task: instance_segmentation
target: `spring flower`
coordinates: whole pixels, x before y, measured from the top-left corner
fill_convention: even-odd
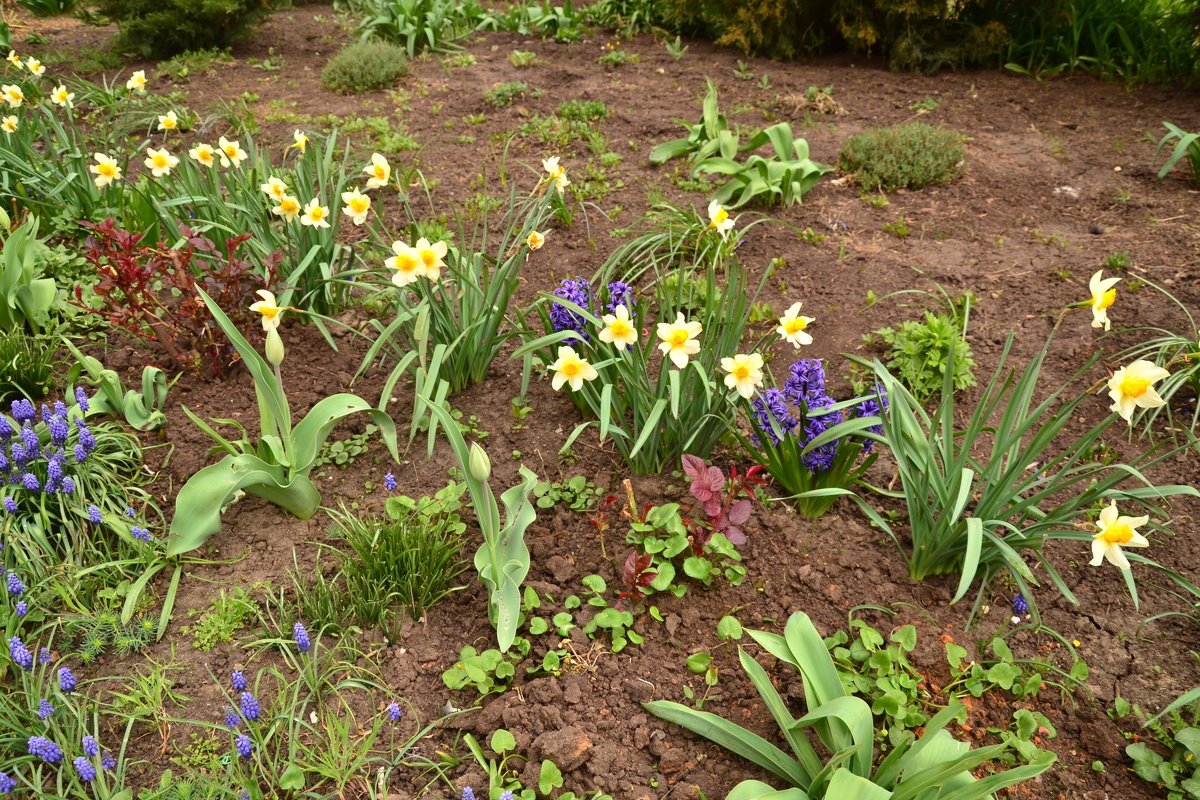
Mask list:
[[[661,342],[657,347],[680,369],[686,367],[690,356],[699,352],[700,347],[696,337],[702,332],[702,325],[698,322],[686,322],[682,313],[678,313],[676,321],[672,323],[659,323],[657,327],[657,335]]]
[[[708,205],[709,227],[716,229],[720,234],[723,239],[732,228],[734,224],[727,211],[721,207],[718,201],[714,200]]]
[[[144,70],[139,70],[132,73],[131,77],[127,80],[126,87],[129,90],[134,91],[140,94],[144,94],[146,90],[147,81]]]
[[[12,660],[24,670],[29,671],[33,669],[33,656],[23,642],[17,637],[13,637],[8,640],[9,644],[9,653]]]
[[[91,782],[96,778],[97,772],[94,765],[90,761],[83,757],[77,757],[72,762],[81,780],[85,782]]]
[[[39,700],[37,712],[40,719],[45,720],[54,714],[55,708],[45,697]]]
[[[63,752],[55,743],[44,737],[39,736],[29,737],[27,744],[27,750],[30,754],[38,757],[47,762],[52,764],[57,763],[63,759]]]
[[[77,679],[69,668],[63,667],[58,670],[59,676],[59,685],[62,692],[68,694],[74,691],[77,685]]]
[[[25,98],[23,91],[18,85],[4,85],[0,87],[0,92],[10,108],[17,108],[21,106]]]
[[[1130,563],[1120,547],[1148,547],[1150,542],[1135,529],[1148,523],[1150,517],[1144,516],[1133,518],[1119,515],[1115,499],[1110,505],[1102,510],[1096,523],[1099,532],[1094,535],[1092,546],[1093,557],[1089,563],[1093,566],[1100,565],[1105,559],[1122,570],[1130,570]]]
[[[242,162],[248,158],[246,151],[240,147],[240,142],[236,140],[231,141],[222,135],[219,140],[218,144],[220,152],[220,156],[221,166],[225,168],[240,168]]]
[[[210,144],[201,143],[189,150],[189,156],[203,166],[213,168],[215,161],[215,151]]]
[[[132,518],[136,517],[136,511],[132,506],[128,506],[125,510],[124,513],[127,518]]]
[[[350,217],[355,225],[363,225],[371,206],[371,199],[356,188],[352,191],[342,193],[341,198],[344,204],[343,214]]]
[[[17,132],[18,128],[18,118],[14,115],[9,115],[4,117],[0,122],[0,128],[6,133],[11,134]]]
[[[559,157],[555,156],[547,159],[543,159],[542,164],[544,170],[548,173],[549,179],[554,181],[559,193],[563,192],[570,182],[566,175],[565,167],[559,164]]]
[[[617,305],[614,314],[604,315],[602,319],[606,326],[599,332],[599,337],[602,342],[611,343],[621,349],[627,349],[637,343],[638,330],[630,321],[628,311],[624,305]]]
[[[14,597],[18,597],[25,592],[26,588],[15,572],[7,572],[6,584],[8,592]]]
[[[1116,412],[1131,425],[1134,408],[1153,408],[1165,405],[1166,401],[1159,396],[1151,384],[1171,374],[1165,369],[1145,360],[1137,360],[1117,371],[1108,382],[1109,396],[1114,402],[1110,409]]]
[[[240,705],[242,714],[244,718],[250,721],[257,721],[261,715],[261,707],[259,702],[251,692],[247,691],[242,691],[240,698]]]
[[[563,340],[564,344],[571,344],[581,341],[591,341],[590,336],[587,332],[588,322],[580,313],[555,301],[548,310],[553,331],[558,332],[568,330],[572,330],[578,333],[579,337],[571,337]],[[555,290],[554,295],[569,301],[584,310],[590,310],[592,294],[590,283],[579,275],[574,279],[563,279],[561,286]]]
[[[309,140],[309,139],[301,130],[296,129],[293,134],[293,144],[288,147],[291,148],[296,148],[303,154],[306,150],[306,146]]]
[[[45,74],[45,68],[39,60],[29,56],[26,60],[25,64],[30,73],[39,77]]]
[[[886,392],[882,386],[877,386],[875,395],[867,396],[854,406],[854,418],[879,417],[888,409],[888,400]],[[863,439],[862,455],[866,456],[872,452],[875,442],[871,439]],[[872,433],[881,435],[883,430],[881,423],[867,427],[866,431]]]
[[[117,762],[108,749],[102,751],[101,758],[101,768],[105,770],[110,770],[114,768]]]
[[[501,794],[497,800],[514,800],[514,794],[512,790],[507,790]]]
[[[138,526],[132,526],[130,532],[132,537],[140,541],[147,542],[152,541],[152,537],[146,529]]]
[[[383,482],[386,491],[395,491],[398,485],[397,481],[393,473],[389,472],[385,474]]]
[[[1092,327],[1097,328],[1102,327],[1107,331],[1112,328],[1107,313],[1107,309],[1115,302],[1116,292],[1115,285],[1120,282],[1120,277],[1102,279],[1103,269],[1093,275],[1089,282],[1089,290],[1091,294],[1091,299],[1090,303],[1093,315]]]
[[[93,524],[101,524],[103,517],[103,515],[100,509],[94,505],[89,505],[87,510],[88,512],[88,520]]]
[[[526,244],[530,251],[534,251],[540,249],[543,245],[545,241],[545,235],[536,231],[532,231],[526,238]]]
[[[307,653],[311,647],[311,640],[307,631],[301,622],[295,622],[293,630],[294,638],[298,649],[301,654]]]
[[[401,718],[402,714],[399,704],[394,702],[388,706],[386,710],[389,717],[392,722],[396,722]]]
[[[1012,608],[1013,614],[1011,618],[1012,625],[1019,624],[1022,616],[1028,612],[1029,608],[1028,604],[1023,595],[1017,594],[1012,601]]]
[[[15,514],[18,510],[18,505],[15,499],[9,496],[5,496],[3,500],[4,510],[10,514]]]
[[[725,385],[729,388],[735,388],[743,398],[749,399],[753,396],[755,389],[761,386],[763,381],[763,375],[762,371],[763,361],[762,356],[756,353],[749,354],[737,354],[731,358],[722,358],[721,367],[727,374],[724,379]]]
[[[262,315],[262,323],[264,332],[279,328],[281,320],[281,315],[285,308],[277,305],[275,297],[272,292],[264,289],[255,292],[262,299],[250,305],[249,310]]]
[[[799,315],[799,311],[802,305],[800,301],[791,306],[779,320],[779,324],[776,331],[780,337],[797,348],[803,345],[809,345],[813,342],[811,335],[806,332],[808,325],[813,322],[814,318]]]
[[[461,798],[460,800],[476,800],[476,798],[472,788],[470,787],[464,787],[462,791]]]
[[[301,225],[310,226],[316,228],[329,228],[330,224],[326,218],[328,214],[328,209],[320,205],[318,198],[314,198],[304,206],[304,213],[300,219]]]
[[[241,719],[232,706],[226,704],[224,715],[226,727],[231,731],[235,729],[239,726]]]
[[[9,63],[18,69],[23,68],[23,63],[21,57],[14,51],[10,49],[6,59]]]
[[[285,195],[280,198],[277,205],[271,209],[272,213],[283,217],[288,222],[294,221],[300,213],[302,208],[297,198],[289,195]]]
[[[81,744],[84,754],[89,758],[95,758],[99,753],[99,748],[97,743],[93,736],[89,735],[82,736]]]
[[[366,187],[368,190],[383,187],[387,185],[390,179],[390,166],[384,157],[378,153],[373,153],[371,157],[371,163],[367,166],[363,168],[362,172],[368,176]]]
[[[271,176],[266,183],[260,185],[260,190],[267,194],[277,201],[281,200],[286,194],[287,190],[287,186],[285,182],[276,177]]]
[[[236,692],[244,692],[247,688],[247,680],[242,670],[234,670],[231,674],[231,683],[232,689]]]
[[[552,387],[555,391],[560,390],[563,384],[567,383],[572,391],[577,391],[582,388],[584,381],[591,381],[598,377],[598,373],[592,365],[578,355],[571,346],[559,346],[558,351],[558,359],[548,367],[555,372],[552,381]]]
[[[437,281],[440,275],[440,271],[445,265],[444,258],[449,250],[446,243],[441,241],[431,244],[426,238],[420,238],[413,247],[425,268],[425,277],[432,282]]]
[[[751,411],[757,423],[756,427],[766,438],[771,446],[778,446],[785,436],[789,435],[798,424],[791,414],[786,396],[777,388],[769,388],[751,402]],[[762,444],[757,433],[753,435],[756,444]]]
[[[252,755],[254,747],[253,743],[248,736],[243,734],[235,738],[235,748],[239,757],[244,760],[248,760]]]
[[[414,282],[418,277],[426,275],[426,267],[418,252],[403,241],[394,241],[392,247],[395,255],[385,260],[385,266],[395,271],[392,277],[392,282],[398,287],[403,287]]]
[[[50,99],[53,104],[69,109],[73,107],[74,93],[69,93],[65,85],[58,85],[50,94]]]
[[[27,602],[22,600],[16,603],[14,609],[14,610],[18,618],[23,617],[28,613],[28,606]]]
[[[162,131],[172,131],[178,129],[178,118],[175,111],[171,110],[166,113],[168,114],[158,116],[158,121],[157,130]]]
[[[180,163],[178,157],[171,155],[164,147],[157,150],[151,148],[147,148],[147,157],[144,162],[146,167],[150,169],[153,176],[157,178],[165,175],[169,175],[170,171]]]
[[[13,792],[16,788],[17,784],[15,780],[4,772],[0,771],[0,794],[7,794]]]

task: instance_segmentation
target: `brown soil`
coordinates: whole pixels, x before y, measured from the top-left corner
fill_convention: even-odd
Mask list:
[[[796,207],[769,211],[777,219],[828,238],[812,247],[785,225],[758,225],[738,255],[759,274],[774,257],[788,261],[762,297],[779,312],[797,298],[817,321],[808,356],[830,359],[830,377],[844,373],[839,353],[858,351],[863,333],[915,314],[894,300],[866,308],[866,294],[929,287],[914,268],[953,291],[976,294],[971,336],[981,384],[993,373],[1005,336],[1015,333],[1018,362],[1040,349],[1062,307],[1087,297],[1086,281],[1110,253],[1129,252],[1129,280],[1149,276],[1194,309],[1200,296],[1199,198],[1181,169],[1157,181],[1153,149],[1165,118],[1188,130],[1200,130],[1200,104],[1194,94],[1155,88],[1132,90],[1082,77],[1040,82],[995,71],[897,76],[869,59],[842,57],[789,64],[749,59],[749,70],[770,80],[770,89],[732,77],[739,54],[696,41],[677,63],[648,35],[619,44],[641,62],[605,69],[596,60],[611,35],[561,45],[503,33],[481,36],[466,47],[477,63],[460,69],[431,58],[413,63],[402,97],[379,91],[356,97],[333,96],[319,87],[319,69],[345,38],[329,6],[305,6],[280,13],[228,64],[181,87],[197,110],[251,92],[265,121],[257,140],[284,143],[308,115],[394,115],[424,147],[414,157],[426,176],[439,180],[433,202],[444,211],[460,206],[476,192],[476,175],[496,176],[505,135],[566,100],[601,99],[614,113],[599,126],[625,161],[609,172],[613,189],[571,227],[553,229],[525,275],[522,302],[568,275],[591,274],[616,244],[607,233],[635,220],[654,193],[701,208],[707,198],[674,185],[675,163],[653,168],[645,160],[651,145],[681,135],[673,118],[696,119],[705,76],[715,79],[732,122],[761,128],[769,113],[791,121],[818,161],[834,164],[839,143],[860,130],[919,117],[908,106],[928,96],[941,102],[920,119],[967,133],[966,174],[946,187],[892,194],[885,208],[866,204],[855,187],[828,177]],[[963,633],[970,604],[950,605],[950,579],[912,583],[892,546],[847,502],[813,524],[778,504],[755,510],[744,552],[750,576],[743,585],[656,599],[667,622],[644,617],[636,623],[647,642],[614,655],[573,638],[587,667],[558,678],[526,679],[436,734],[427,751],[454,746],[454,727],[484,737],[500,725],[512,731],[531,766],[551,757],[567,772],[566,789],[605,791],[617,798],[722,797],[737,780],[762,776],[746,763],[643,712],[640,701],[681,698],[685,684],[702,696],[706,687],[683,666],[687,654],[711,651],[722,677],[704,708],[767,733],[770,721],[730,650],[716,640],[715,621],[734,610],[747,627],[777,629],[791,612],[806,611],[826,635],[845,626],[852,607],[890,604],[898,615],[859,612],[880,629],[912,622],[922,637],[913,661],[938,686],[946,677],[942,641],[969,643],[1006,623],[1010,594],[999,585],[977,632]],[[1128,771],[1122,732],[1104,713],[1118,694],[1154,712],[1199,681],[1191,651],[1200,648],[1200,632],[1191,620],[1144,618],[1186,607],[1140,568],[1142,606],[1135,611],[1115,568],[1088,568],[1086,547],[1058,544],[1050,554],[1081,602],[1073,607],[1047,586],[1038,596],[1047,624],[1077,646],[1091,671],[1084,690],[1065,700],[1049,688],[1033,704],[991,700],[972,705],[969,738],[1008,724],[1017,705],[1040,709],[1058,728],[1058,738],[1041,742],[1060,756],[1056,767],[1008,795],[1023,798],[1150,798],[1156,791]],[[509,400],[519,393],[519,368],[502,358],[487,381],[453,398],[454,407],[479,417],[500,487],[515,481],[513,450],[544,479],[580,474],[613,490],[625,476],[611,448],[580,440],[577,463],[563,463],[555,454],[579,418],[568,399],[535,381],[526,429],[513,433]],[[288,586],[293,547],[301,565],[311,564],[325,521],[298,522],[253,497],[231,508],[208,556],[245,558],[229,566],[196,568],[183,583],[176,618],[208,603],[222,583]],[[466,643],[484,649],[493,642],[480,585],[471,580],[390,646],[371,638],[388,682],[429,720],[449,701],[461,706],[476,701],[471,691],[452,696],[439,677]],[[528,584],[560,601],[593,572],[613,583],[625,555],[610,532],[606,560],[585,515],[557,509],[541,513],[527,536],[534,559]],[[391,468],[407,495],[431,493],[445,483],[449,455],[442,446],[431,464],[415,448],[395,467],[377,446],[370,456],[321,480],[325,503],[381,507],[383,492],[362,490]],[[290,353],[284,372],[294,409],[349,386],[362,349],[346,337],[334,354],[314,330],[293,324],[284,330]],[[236,648],[199,653],[176,629],[152,653],[175,654],[186,667],[178,687],[194,701],[183,716],[218,720],[223,700],[208,675],[223,675],[246,656]],[[1046,391],[1066,380],[1097,347],[1113,369],[1113,354],[1137,335],[1099,339],[1085,310],[1067,317],[1056,337],[1043,378]],[[220,385],[182,379],[171,400],[201,415],[254,420],[251,383],[243,376]],[[209,461],[207,439],[175,408],[166,434],[176,450],[160,476],[163,507],[188,475]],[[1174,502],[1169,537],[1155,536],[1151,556],[1188,576],[1198,556],[1198,503]],[[1173,308],[1148,287],[1123,291],[1112,313],[1118,325],[1182,326]],[[811,118],[776,100],[830,85],[845,115]],[[518,80],[543,91],[508,108],[492,108],[481,95],[495,83]],[[634,480],[639,501],[682,501],[681,481],[665,476]],[[112,31],[47,27],[48,48],[93,46]],[[1025,632],[1009,639],[1019,658],[1055,654],[1061,647],[1050,637]],[[1152,476],[1163,483],[1196,483],[1197,459],[1189,452]],[[511,172],[551,154],[519,137],[509,154]],[[425,782],[400,769],[395,797],[412,797]],[[1083,406],[1081,429],[1108,413],[1101,395]],[[506,58],[512,49],[534,50],[540,63],[515,69]],[[793,700],[800,695],[797,676],[775,668],[778,684]],[[286,62],[280,72],[263,72],[248,64],[274,54]],[[374,372],[352,390],[376,398],[383,378]],[[912,230],[903,240],[880,228],[902,216]],[[109,364],[141,364],[145,354],[111,352]],[[1116,438],[1105,443],[1127,456],[1145,445]],[[456,775],[456,786],[481,779],[477,768]],[[146,767],[144,781],[155,781],[164,761]],[[587,153],[560,153],[571,170]],[[159,746],[148,736],[145,755],[154,760]],[[487,114],[482,125],[465,124],[471,114]],[[883,461],[874,479],[890,480]]]

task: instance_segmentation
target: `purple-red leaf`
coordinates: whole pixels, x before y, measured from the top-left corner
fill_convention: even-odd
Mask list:
[[[741,499],[728,511],[728,520],[731,525],[740,525],[749,520],[752,510],[752,506],[749,500],[745,499]]]

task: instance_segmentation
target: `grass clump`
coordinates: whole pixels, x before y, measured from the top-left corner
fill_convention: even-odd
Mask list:
[[[919,189],[926,186],[946,184],[960,173],[964,152],[963,135],[919,122],[910,122],[891,127],[870,129],[849,138],[839,151],[839,165],[842,170],[853,175],[858,185],[867,190],[892,191],[900,188]]]
[[[55,360],[53,350],[44,338],[32,336],[19,329],[0,333],[0,403],[7,404],[12,400],[24,397],[34,400],[43,399],[54,383]]]
[[[331,58],[321,73],[321,84],[330,91],[345,94],[358,94],[368,91],[388,88],[394,85],[399,78],[406,74],[408,66],[405,49],[389,43],[369,39],[346,46]]]
[[[564,102],[559,106],[558,114],[561,118],[572,121],[585,122],[599,121],[609,116],[610,112],[604,103],[600,101],[585,101],[574,100]]]

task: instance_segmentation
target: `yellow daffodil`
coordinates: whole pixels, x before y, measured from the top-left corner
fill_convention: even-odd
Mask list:
[[[211,145],[201,143],[189,150],[189,157],[206,167],[213,167],[215,163],[215,151]]]
[[[384,157],[378,153],[373,153],[371,159],[371,163],[363,168],[363,173],[369,177],[366,183],[366,189],[372,189],[384,187],[387,185],[390,179],[390,166]]]
[[[343,214],[350,217],[355,225],[360,225],[364,224],[371,206],[371,199],[356,188],[352,191],[342,193],[341,198],[344,204]]]
[[[58,85],[50,94],[50,99],[53,104],[69,109],[73,107],[74,93],[70,93],[64,85]]]
[[[305,153],[309,137],[300,130],[296,129],[293,134],[293,144],[288,147],[291,148],[297,148],[302,154]]]
[[[1114,402],[1110,409],[1116,412],[1131,425],[1134,408],[1153,408],[1163,406],[1165,402],[1152,387],[1153,383],[1169,376],[1169,371],[1146,360],[1137,360],[1119,369],[1108,382],[1109,396]]]
[[[45,74],[45,68],[40,61],[32,57],[26,59],[25,65],[31,74],[39,77]]]
[[[0,89],[4,99],[10,108],[17,108],[21,106],[25,98],[23,91],[18,85],[2,85]]]
[[[581,389],[585,381],[593,380],[599,376],[595,368],[577,354],[571,346],[559,346],[558,351],[558,359],[548,367],[555,371],[552,381],[552,388],[558,392],[565,382],[573,392]]]
[[[262,299],[250,305],[248,310],[258,313],[262,316],[262,324],[264,333],[278,328],[281,322],[281,316],[285,308],[277,305],[276,299],[272,292],[265,290],[257,290],[256,294]]]
[[[147,80],[144,70],[139,70],[132,73],[131,77],[127,80],[126,87],[129,90],[134,91],[140,94],[144,94],[146,90]]]
[[[727,211],[714,199],[708,206],[709,226],[717,230],[723,239],[732,228],[734,224]]]
[[[172,131],[178,129],[178,118],[175,111],[171,110],[166,113],[168,114],[158,116],[158,121],[157,130],[164,131]]]
[[[1149,541],[1135,529],[1148,523],[1150,517],[1144,516],[1133,518],[1119,515],[1115,499],[1110,505],[1102,510],[1096,523],[1099,532],[1094,535],[1092,546],[1093,557],[1089,563],[1093,566],[1099,566],[1105,559],[1122,570],[1130,570],[1130,562],[1121,547],[1149,547]]]
[[[779,324],[776,329],[778,335],[798,349],[801,345],[809,345],[813,342],[811,335],[806,332],[808,325],[813,322],[814,318],[799,315],[799,311],[802,305],[801,301],[791,305],[779,320]]]
[[[425,277],[435,282],[440,278],[440,271],[445,265],[444,258],[448,251],[446,243],[441,241],[431,244],[426,238],[420,238],[413,247],[425,267]]]
[[[687,364],[690,356],[699,352],[699,343],[696,338],[702,332],[702,325],[698,322],[686,322],[682,313],[678,313],[676,321],[672,323],[659,323],[657,327],[657,335],[661,342],[658,347],[678,368],[683,369]]]
[[[121,170],[116,161],[105,154],[97,152],[93,155],[97,163],[89,166],[89,171],[95,175],[94,182],[98,189],[103,189],[114,181],[121,179]]]
[[[1103,270],[1099,270],[1090,278],[1089,289],[1091,293],[1091,307],[1093,315],[1092,327],[1096,328],[1103,327],[1107,332],[1111,327],[1107,313],[1107,309],[1115,302],[1116,292],[1115,286],[1120,280],[1119,276],[1102,280]]]
[[[724,380],[726,386],[735,389],[744,399],[749,399],[753,396],[755,389],[761,386],[763,381],[763,375],[762,371],[763,361],[762,356],[756,353],[749,354],[738,354],[731,358],[722,358],[721,367],[727,373]]]
[[[260,190],[267,194],[276,200],[280,200],[287,192],[287,185],[281,180],[271,175],[266,183],[260,185]]]
[[[599,333],[600,340],[607,343],[612,343],[620,349],[626,349],[636,344],[638,336],[637,328],[631,323],[628,310],[622,303],[615,307],[613,314],[605,315],[601,318],[606,326]]]
[[[0,120],[0,129],[9,134],[17,132],[18,128],[18,118],[14,115],[9,115]]]
[[[385,260],[385,267],[394,270],[392,281],[397,287],[403,287],[416,281],[418,277],[426,275],[426,267],[418,252],[403,241],[394,241],[392,247],[395,255]]]
[[[23,68],[23,62],[20,56],[14,51],[10,50],[6,58],[9,63],[18,69]]]
[[[272,213],[284,217],[287,222],[291,222],[295,220],[300,213],[302,208],[297,198],[285,194],[278,198],[278,204],[272,208]]]
[[[526,243],[530,251],[534,251],[540,249],[543,245],[545,241],[545,235],[536,231],[532,231],[526,239]]]
[[[240,142],[236,140],[231,141],[222,135],[219,140],[218,146],[219,146],[221,166],[228,169],[232,164],[232,168],[240,168],[242,162],[248,158],[246,151],[240,147]]]
[[[304,213],[300,219],[301,225],[310,226],[316,228],[329,228],[330,224],[327,219],[328,213],[328,209],[320,205],[318,198],[314,198],[304,206]]]
[[[153,176],[157,178],[169,174],[172,169],[179,164],[179,160],[176,156],[172,155],[164,148],[156,150],[152,148],[148,148],[146,152],[148,157],[145,160],[145,166],[150,169]]]

